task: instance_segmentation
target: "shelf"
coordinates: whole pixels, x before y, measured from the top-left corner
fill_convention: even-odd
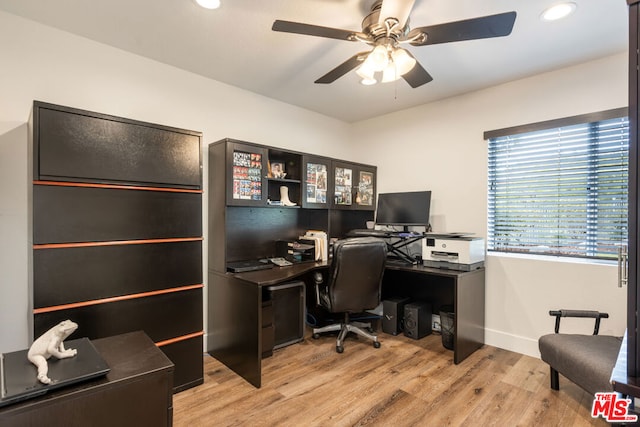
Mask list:
[[[267,204],[266,207],[271,208],[275,208],[294,209],[298,209],[302,207],[300,205],[290,206],[279,205]]]
[[[268,181],[271,182],[278,182],[285,183],[300,184],[301,182],[301,180],[297,179],[277,178],[273,178],[267,177]]]

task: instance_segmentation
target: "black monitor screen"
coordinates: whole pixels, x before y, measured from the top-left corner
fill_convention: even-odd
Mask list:
[[[431,195],[431,191],[418,191],[416,192],[384,193],[378,195],[377,209],[376,214],[376,224],[387,225],[399,225],[403,226],[416,225],[425,227],[429,225],[429,219]]]

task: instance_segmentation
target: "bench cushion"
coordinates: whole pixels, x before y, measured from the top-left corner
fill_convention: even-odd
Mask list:
[[[561,374],[590,393],[613,391],[610,381],[612,371],[615,365],[621,344],[623,338],[604,335],[554,334],[549,334],[539,338],[539,348],[541,355],[541,359],[547,363]]]

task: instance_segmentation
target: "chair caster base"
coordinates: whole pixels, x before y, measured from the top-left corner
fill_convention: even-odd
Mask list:
[[[381,343],[377,341],[374,341],[373,343],[373,347],[375,348],[379,348],[381,347]]]
[[[336,352],[339,353],[343,353],[344,351],[344,347],[342,346],[336,346]]]
[[[316,333],[315,332],[312,336],[312,338],[316,340],[320,338],[320,334]]]

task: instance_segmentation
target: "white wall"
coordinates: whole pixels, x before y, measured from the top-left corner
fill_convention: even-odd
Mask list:
[[[227,137],[293,149],[305,152],[349,159],[349,124],[223,84],[10,15],[0,11],[0,192],[0,353],[27,347],[29,338],[28,281],[29,268],[27,264],[29,249],[27,192],[28,188],[27,122],[33,100],[37,100],[181,128],[202,131],[205,152],[208,143]],[[207,169],[205,154],[205,175]]]
[[[487,183],[487,150],[483,135],[485,131],[627,106],[628,102],[627,55],[621,54],[429,104],[354,124],[352,137],[361,147],[362,162],[378,165],[379,192],[432,189],[432,223],[434,230],[443,232],[464,231],[486,237]],[[623,335],[626,319],[626,289],[617,289],[617,270],[615,266],[556,260],[535,260],[501,256],[489,256],[486,261],[486,343],[537,357],[537,337],[553,330],[553,319],[547,314],[549,309],[568,308],[595,309],[610,312],[611,318],[603,322],[602,332]],[[567,322],[567,331],[580,329],[579,325]]]

